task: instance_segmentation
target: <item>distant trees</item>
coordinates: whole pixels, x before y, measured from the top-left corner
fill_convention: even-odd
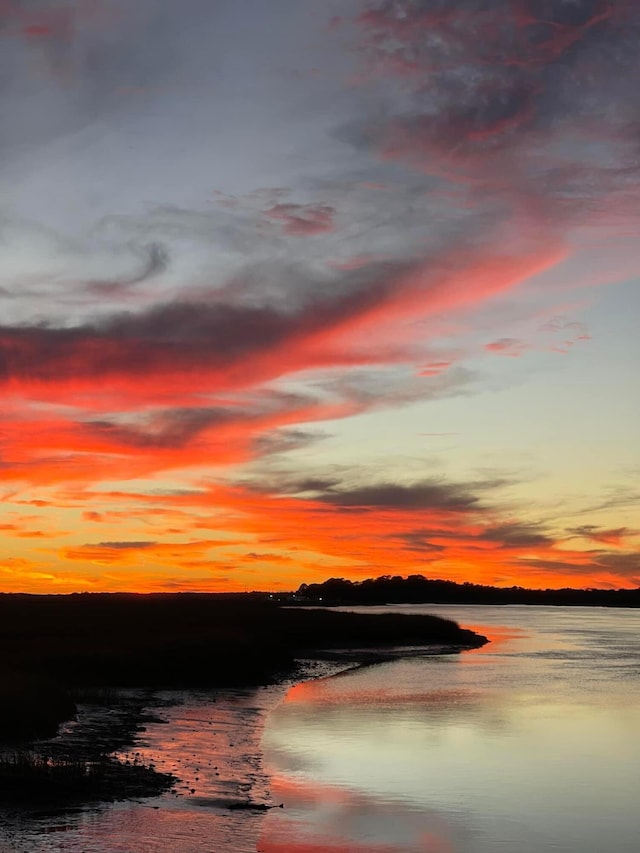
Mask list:
[[[636,607],[640,606],[640,589],[625,590],[577,589],[569,588],[557,589],[528,589],[520,586],[496,587],[465,582],[461,584],[441,579],[429,579],[418,573],[407,577],[385,575],[360,581],[353,581],[342,578],[331,578],[321,583],[302,584],[295,594],[297,598],[315,602],[322,600],[322,604],[365,605],[403,603],[488,604],[541,604],[552,605]]]

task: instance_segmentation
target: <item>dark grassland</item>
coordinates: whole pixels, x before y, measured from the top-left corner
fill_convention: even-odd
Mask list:
[[[147,767],[117,762],[108,753],[132,742],[145,710],[141,707],[124,709],[117,733],[94,750],[52,750],[32,741],[53,736],[62,722],[73,717],[77,701],[97,701],[123,711],[119,688],[133,687],[146,689],[259,685],[294,672],[296,658],[339,649],[383,649],[395,646],[445,645],[453,650],[483,645],[485,639],[447,620],[429,616],[354,614],[328,610],[281,608],[265,595],[181,594],[134,595],[126,594],[80,594],[61,596],[0,594],[0,745],[0,801],[103,799],[158,793],[174,780]]]

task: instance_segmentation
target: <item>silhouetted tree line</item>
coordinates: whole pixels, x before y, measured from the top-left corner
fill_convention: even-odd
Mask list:
[[[640,607],[640,589],[619,589],[615,590],[566,588],[560,589],[529,589],[518,586],[503,588],[465,582],[461,584],[451,581],[427,578],[421,575],[413,575],[406,577],[385,575],[380,577],[357,581],[340,578],[331,578],[322,583],[302,584],[295,594],[297,600],[328,605],[367,605],[395,603],[486,604],[514,604],[582,606]]]

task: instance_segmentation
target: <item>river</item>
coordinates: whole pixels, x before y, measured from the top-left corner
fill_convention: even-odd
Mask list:
[[[640,617],[639,611],[583,608],[402,606],[393,609],[441,614],[490,637],[491,643],[481,649],[454,655],[416,655],[292,685],[251,690],[184,693],[159,713],[165,722],[149,725],[135,749],[140,757],[176,774],[182,779],[175,791],[158,798],[82,809],[73,813],[4,814],[0,818],[0,853],[257,853],[573,853],[635,853],[639,848],[640,822],[636,797],[640,788]],[[265,812],[230,811],[228,805],[241,800],[285,806]]]
[[[490,637],[491,645],[458,655],[408,658],[293,687],[269,718],[263,741],[273,796],[286,802],[286,810],[266,817],[258,849],[264,853],[502,853],[636,853],[640,847],[640,737],[640,615],[639,611],[583,608],[422,606],[393,608],[447,616]]]

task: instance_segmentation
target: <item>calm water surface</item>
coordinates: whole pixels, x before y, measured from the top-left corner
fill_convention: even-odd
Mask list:
[[[65,814],[0,815],[0,853],[202,853],[545,853],[636,853],[640,848],[640,612],[627,610],[514,607],[427,607],[392,608],[445,615],[492,638],[483,649],[462,654],[405,658],[286,688],[183,694],[181,703],[163,710],[164,724],[149,726],[139,747],[141,757],[177,774],[181,780],[175,792],[160,797]],[[228,811],[229,802],[241,800],[286,804],[265,814]]]
[[[393,608],[443,614],[492,638],[492,643],[480,650],[457,655],[404,659],[293,687],[269,719],[263,742],[274,798],[285,801],[287,810],[266,816],[258,848],[265,853],[503,853],[637,853],[640,847],[640,612],[628,610],[515,607],[428,607]]]

